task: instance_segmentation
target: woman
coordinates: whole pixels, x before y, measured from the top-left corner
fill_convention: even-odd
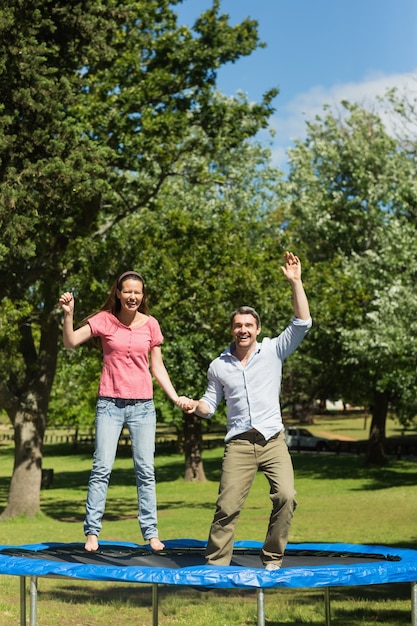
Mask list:
[[[93,465],[89,481],[84,530],[86,537],[85,549],[92,552],[98,549],[98,537],[101,529],[109,481],[116,454],[119,437],[124,425],[128,428],[132,444],[132,451],[138,496],[138,520],[144,540],[149,542],[151,549],[155,551],[163,550],[164,544],[158,539],[154,463],[156,417],[154,404],[152,378],[149,366],[149,358],[153,376],[170,399],[181,408],[188,405],[188,398],[178,396],[171,382],[163,361],[161,349],[163,338],[158,321],[150,315],[146,301],[146,292],[143,278],[136,271],[126,271],[115,281],[107,300],[99,312],[88,317],[80,327],[74,330],[73,324],[74,308],[73,293],[67,292],[61,296],[59,301],[64,313],[63,340],[65,348],[74,348],[93,337],[100,337],[103,350],[103,367],[100,379],[96,412],[96,439]]]

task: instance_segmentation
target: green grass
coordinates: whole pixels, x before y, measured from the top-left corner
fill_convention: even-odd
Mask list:
[[[346,438],[358,441],[362,441],[368,439],[371,422],[371,414],[357,411],[347,411],[346,413],[338,411],[330,411],[321,415],[317,413],[314,417],[314,423],[306,427],[315,435],[327,437],[331,439],[341,439]],[[395,438],[403,436],[403,429],[394,416],[388,415],[386,422],[386,438]],[[410,431],[412,433],[417,436],[417,429]],[[288,423],[291,423],[291,418],[287,418]]]
[[[378,544],[417,548],[417,461],[412,459],[392,460],[387,467],[372,470],[363,466],[363,456],[293,453],[298,504],[290,536],[290,542],[334,542]],[[107,626],[150,625],[152,621],[152,599],[150,586],[68,580],[39,579],[38,626]],[[1,545],[16,545],[49,541],[83,541],[82,524],[92,450],[87,448],[73,455],[66,445],[50,445],[45,447],[44,468],[54,468],[53,488],[41,492],[42,514],[35,519],[20,519],[0,523]],[[186,483],[182,480],[184,465],[182,456],[156,456],[156,468],[160,535],[162,539],[187,538],[206,539],[213,514],[219,479],[222,449],[204,451],[206,483]],[[159,590],[159,625],[239,626],[256,624],[256,591],[247,590],[222,590],[206,592],[187,588],[161,586]],[[410,584],[398,584],[331,589],[332,624],[336,626],[383,624],[398,626],[410,623]],[[122,448],[117,458],[112,477],[101,539],[142,543],[136,519],[136,495],[131,458],[128,449]],[[266,624],[270,626],[324,624],[323,589],[278,589],[265,591]],[[255,481],[238,524],[236,540],[263,540],[270,510],[266,479],[260,473]],[[0,625],[7,626],[19,623],[19,577],[1,576]],[[13,463],[13,449],[4,442],[0,447],[0,510],[5,506]],[[355,422],[338,420],[340,431],[354,433]],[[326,423],[316,423],[313,428],[331,431],[333,418]]]

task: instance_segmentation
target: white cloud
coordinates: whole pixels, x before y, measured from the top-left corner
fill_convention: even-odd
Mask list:
[[[358,103],[366,108],[378,111],[389,129],[390,124],[378,102],[377,98],[384,95],[388,89],[395,87],[400,94],[412,94],[415,98],[417,94],[417,69],[415,73],[387,75],[381,74],[367,77],[364,81],[357,83],[336,84],[329,88],[317,86],[304,93],[298,94],[284,106],[277,105],[277,113],[270,118],[270,126],[276,133],[272,146],[273,159],[274,163],[285,170],[287,158],[287,151],[294,139],[304,139],[306,132],[306,122],[318,115],[323,116],[323,106],[327,105],[336,111],[341,109],[340,105],[341,101],[345,100]]]

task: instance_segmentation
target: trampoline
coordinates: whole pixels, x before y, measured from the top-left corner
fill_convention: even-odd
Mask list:
[[[178,585],[204,589],[246,588],[257,589],[257,626],[265,626],[264,600],[264,590],[283,587],[290,588],[323,587],[325,592],[325,613],[326,625],[330,625],[330,596],[329,591],[331,587],[385,584],[404,582],[411,582],[411,624],[417,626],[417,550],[380,546],[334,543],[310,543],[288,544],[280,570],[270,571],[263,569],[259,556],[262,542],[235,542],[231,566],[206,566],[204,559],[205,542],[192,539],[165,540],[165,551],[158,553],[152,552],[148,546],[122,542],[100,542],[100,549],[93,553],[85,552],[83,543],[51,543],[15,546],[0,546],[0,575],[20,576],[20,625],[26,625],[26,578],[30,577],[30,626],[37,626],[37,590],[38,578],[47,577],[146,584],[152,585],[152,625],[158,626],[158,585]]]

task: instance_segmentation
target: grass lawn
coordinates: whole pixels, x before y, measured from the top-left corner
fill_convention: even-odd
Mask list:
[[[376,469],[364,468],[362,456],[307,453],[293,453],[298,504],[290,536],[290,542],[336,542],[390,545],[417,549],[417,461],[413,459],[393,459],[387,467]],[[38,626],[129,626],[152,625],[151,586],[67,580],[39,579],[38,608]],[[0,523],[1,545],[11,545],[57,541],[83,541],[82,526],[87,485],[91,462],[91,448],[85,448],[72,455],[69,445],[47,445],[44,454],[44,468],[54,468],[53,487],[41,492],[42,515],[32,520],[20,519]],[[156,466],[160,538],[164,539],[187,538],[206,539],[213,514],[220,472],[222,448],[204,451],[205,483],[185,483],[182,478],[184,467],[182,456],[156,456]],[[256,591],[224,590],[205,592],[188,588],[161,586],[159,592],[159,625],[230,626],[256,625]],[[346,588],[331,589],[332,624],[336,626],[383,624],[394,626],[410,624],[411,601],[409,584]],[[101,539],[142,543],[136,519],[136,495],[131,458],[128,449],[121,448],[112,475]],[[265,617],[268,626],[324,624],[323,589],[278,589],[265,592]],[[267,483],[263,475],[257,475],[238,525],[236,540],[263,540],[270,512]],[[19,577],[1,576],[0,625],[7,626],[19,623]],[[0,446],[0,510],[5,506],[13,463],[13,448],[3,442]],[[339,430],[354,433],[355,424],[338,421]],[[314,429],[336,432],[330,422],[314,424]]]

